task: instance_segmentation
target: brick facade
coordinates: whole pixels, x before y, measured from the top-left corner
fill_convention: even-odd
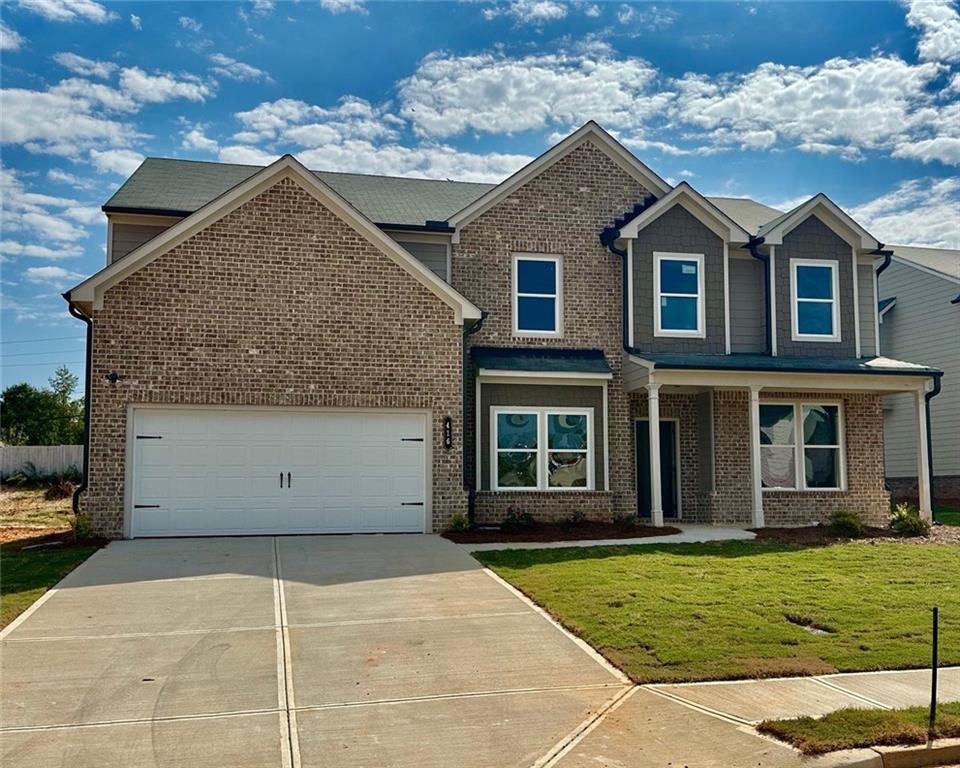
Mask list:
[[[94,312],[91,436],[88,491],[80,498],[99,535],[122,536],[127,411],[130,404],[156,404],[430,409],[433,415],[433,529],[442,529],[454,512],[466,512],[460,438],[446,451],[442,442],[442,417],[451,416],[455,435],[462,435],[461,329],[449,307],[294,182],[286,178],[106,291],[103,309]],[[123,377],[113,386],[104,377],[113,370]]]

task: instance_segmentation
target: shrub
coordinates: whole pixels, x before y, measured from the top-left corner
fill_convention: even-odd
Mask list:
[[[447,530],[450,532],[464,532],[468,530],[470,526],[468,518],[462,513],[457,512],[451,518]]]
[[[910,536],[929,536],[930,524],[920,516],[919,510],[906,503],[899,503],[895,507],[892,513],[890,524],[891,529],[899,533]]]
[[[55,500],[68,498],[73,495],[75,488],[74,483],[64,477],[60,477],[51,482],[44,493],[45,500]]]
[[[72,523],[73,533],[76,540],[87,540],[93,538],[93,528],[89,516],[81,512],[73,518]]]
[[[837,509],[831,514],[829,525],[830,530],[833,535],[850,538],[859,538],[865,535],[866,528],[862,520],[858,514],[854,512],[842,509]]]
[[[500,525],[500,530],[505,533],[510,533],[528,530],[534,526],[535,522],[533,517],[530,513],[524,512],[518,512],[510,507]]]
[[[616,513],[613,517],[613,524],[618,530],[625,531],[629,531],[635,528],[638,524],[638,516],[630,513],[625,514],[621,513]]]
[[[566,531],[572,530],[581,527],[586,521],[586,517],[582,510],[576,510],[571,514],[562,518],[557,522],[561,530]]]

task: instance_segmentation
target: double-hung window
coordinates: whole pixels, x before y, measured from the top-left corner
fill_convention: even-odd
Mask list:
[[[665,336],[695,338],[705,338],[704,308],[703,255],[654,252],[654,312],[655,336]]]
[[[584,490],[593,488],[593,454],[592,409],[528,408],[495,408],[492,412],[492,463],[491,467],[492,487],[497,490]]]
[[[818,260],[790,259],[792,304],[792,340],[797,341],[840,341],[838,286],[838,261]]]
[[[839,404],[831,403],[789,402],[779,401],[760,404],[760,446],[762,486],[766,489],[797,490],[841,490],[843,485],[842,416]]]
[[[513,263],[513,330],[515,334],[527,336],[559,336],[562,332],[562,296],[561,291],[562,279],[560,258],[552,256],[515,255]]]

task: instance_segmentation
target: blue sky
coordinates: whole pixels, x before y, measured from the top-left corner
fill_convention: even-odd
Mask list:
[[[106,3],[89,0],[22,0],[1,5],[3,240],[1,244],[3,385],[23,380],[42,384],[60,362],[82,373],[82,325],[68,316],[60,293],[104,265],[105,228],[99,207],[146,155],[263,164],[288,151],[316,169],[498,181],[590,118],[600,122],[657,172],[673,182],[686,179],[707,195],[749,196],[781,208],[823,190],[885,242],[960,247],[960,20],[955,0],[819,3],[734,2],[651,4],[548,0],[405,3],[362,0]]]

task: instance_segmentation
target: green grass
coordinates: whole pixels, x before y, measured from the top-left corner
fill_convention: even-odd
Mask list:
[[[947,506],[935,506],[935,514],[937,521],[944,525],[960,526],[960,508]]]
[[[61,549],[10,551],[6,548],[0,549],[0,627],[4,627],[25,610],[45,592],[96,551],[97,547],[70,547]]]
[[[520,589],[638,682],[688,681],[921,667],[929,663],[930,606],[937,604],[941,610],[941,662],[948,665],[960,662],[960,547],[862,543],[804,549],[757,541],[703,544],[490,551],[475,556]],[[825,629],[829,634],[815,634],[787,619]]]
[[[925,744],[928,737],[928,707],[913,707],[899,710],[869,710],[847,709],[834,712],[819,718],[804,717],[796,719],[763,721],[757,730],[789,743],[809,756],[837,750],[874,746]],[[939,705],[933,738],[960,738],[960,701]]]

